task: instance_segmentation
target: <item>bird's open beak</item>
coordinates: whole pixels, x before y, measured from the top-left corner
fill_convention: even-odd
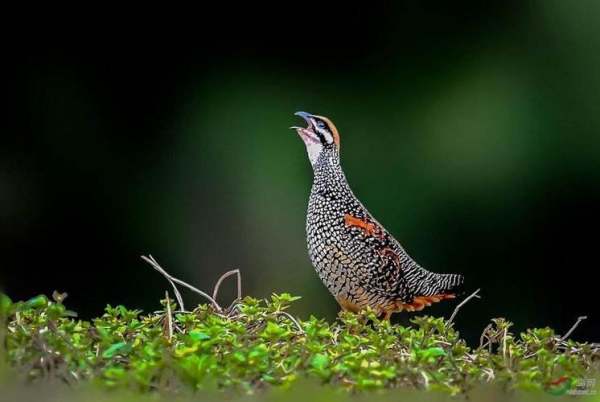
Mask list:
[[[310,124],[310,119],[312,116],[312,115],[306,112],[300,111],[297,112],[293,114],[300,117],[301,117]]]
[[[314,131],[314,127],[312,121],[312,115],[306,112],[298,111],[295,115],[303,118],[307,122],[308,126],[306,128],[295,126],[289,128],[294,129],[306,144],[319,142],[319,138]]]

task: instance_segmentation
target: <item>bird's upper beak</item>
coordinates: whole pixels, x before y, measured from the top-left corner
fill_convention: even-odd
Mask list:
[[[310,123],[310,119],[312,116],[312,115],[306,112],[300,111],[297,112],[293,114],[300,117],[301,117],[306,121]]]
[[[308,123],[308,127],[304,128],[303,127],[293,126],[289,128],[296,130],[298,134],[303,140],[307,144],[314,142],[319,142],[318,136],[314,132],[313,120],[313,116],[307,112],[299,111],[294,115],[301,117]]]

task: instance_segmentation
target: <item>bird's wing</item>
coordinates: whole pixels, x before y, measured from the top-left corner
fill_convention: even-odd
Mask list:
[[[368,211],[363,205],[359,203],[360,207],[356,213],[344,215],[344,220],[346,227],[360,231],[367,238],[373,239],[368,246],[372,257],[377,259],[378,271],[375,281],[371,281],[374,288],[389,295],[393,294],[401,300],[411,303],[416,296],[434,296],[434,302],[446,295],[450,297],[461,285],[463,280],[461,275],[449,274],[439,274],[431,272],[422,267],[414,260],[410,256],[401,245]]]
[[[365,209],[359,213],[345,214],[344,221],[346,228],[355,236],[361,235],[363,246],[362,254],[363,262],[366,266],[364,279],[368,284],[370,289],[388,297],[392,295],[407,301],[413,300],[410,289],[406,281],[406,260],[410,258],[402,249],[399,244]]]

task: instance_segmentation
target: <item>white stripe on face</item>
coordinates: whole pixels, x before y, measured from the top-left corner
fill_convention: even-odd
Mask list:
[[[312,118],[311,119],[312,125],[314,128],[314,130],[321,134],[325,140],[327,144],[332,144],[334,141],[332,134],[330,133],[326,123],[316,119]]]

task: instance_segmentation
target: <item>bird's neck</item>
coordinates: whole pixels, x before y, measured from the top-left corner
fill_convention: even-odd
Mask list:
[[[350,191],[343,171],[340,164],[339,153],[334,149],[323,151],[316,162],[313,167],[314,175],[313,186],[313,190],[321,195],[333,196],[338,195],[340,196]]]

